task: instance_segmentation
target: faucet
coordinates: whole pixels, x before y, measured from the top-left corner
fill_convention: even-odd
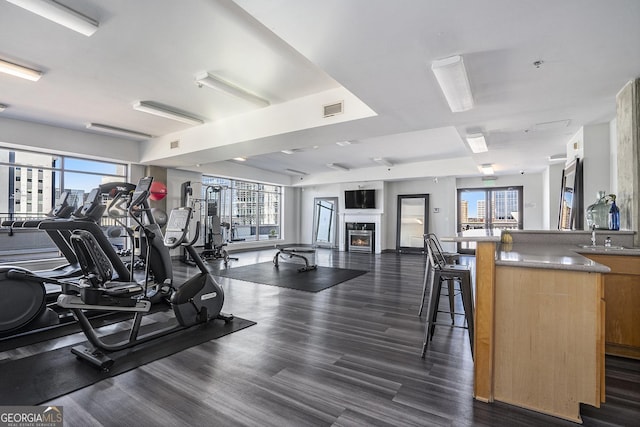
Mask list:
[[[592,246],[596,246],[596,228],[595,223],[593,226],[592,224],[592,229],[591,242]]]

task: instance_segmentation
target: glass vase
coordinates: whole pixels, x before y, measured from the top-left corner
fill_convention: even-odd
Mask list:
[[[610,207],[607,203],[605,193],[604,191],[598,192],[597,199],[595,203],[587,207],[585,215],[588,229],[592,229],[594,226],[598,229],[609,229],[609,215]]]

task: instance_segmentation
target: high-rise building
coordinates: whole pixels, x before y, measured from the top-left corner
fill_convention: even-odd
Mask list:
[[[485,220],[484,219],[486,215],[486,200],[478,200],[477,203],[477,219],[481,220]]]
[[[464,200],[461,201],[460,210],[461,214],[460,223],[464,224],[468,222],[468,201]]]

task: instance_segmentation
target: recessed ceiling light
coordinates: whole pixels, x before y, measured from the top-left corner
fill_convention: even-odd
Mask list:
[[[243,162],[247,160],[247,158],[245,157],[236,157],[232,159],[236,161]]]
[[[336,170],[345,171],[349,171],[349,168],[340,164],[336,163],[329,163],[325,165],[328,166],[326,167]]]
[[[340,142],[336,142],[336,144],[343,147],[346,146],[350,145],[353,143],[350,141],[338,141]]]
[[[494,174],[494,170],[491,164],[485,164],[481,165],[481,170],[484,175],[492,175]]]
[[[488,150],[484,136],[481,134],[475,134],[473,135],[468,135],[466,138],[470,148],[473,153],[487,152]]]
[[[373,161],[381,165],[387,166],[389,167],[393,166],[393,163],[389,160],[385,158],[381,157],[376,157],[378,158],[372,158],[372,162]]]

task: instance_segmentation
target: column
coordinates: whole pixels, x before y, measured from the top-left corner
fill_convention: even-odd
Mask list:
[[[628,83],[618,94],[616,98],[617,118],[616,122],[617,130],[617,169],[618,189],[617,200],[621,213],[621,229],[639,231],[640,223],[640,177],[639,173],[640,161],[640,145],[639,141],[640,127],[640,78]],[[636,234],[634,238],[634,246],[640,246],[640,235]]]

